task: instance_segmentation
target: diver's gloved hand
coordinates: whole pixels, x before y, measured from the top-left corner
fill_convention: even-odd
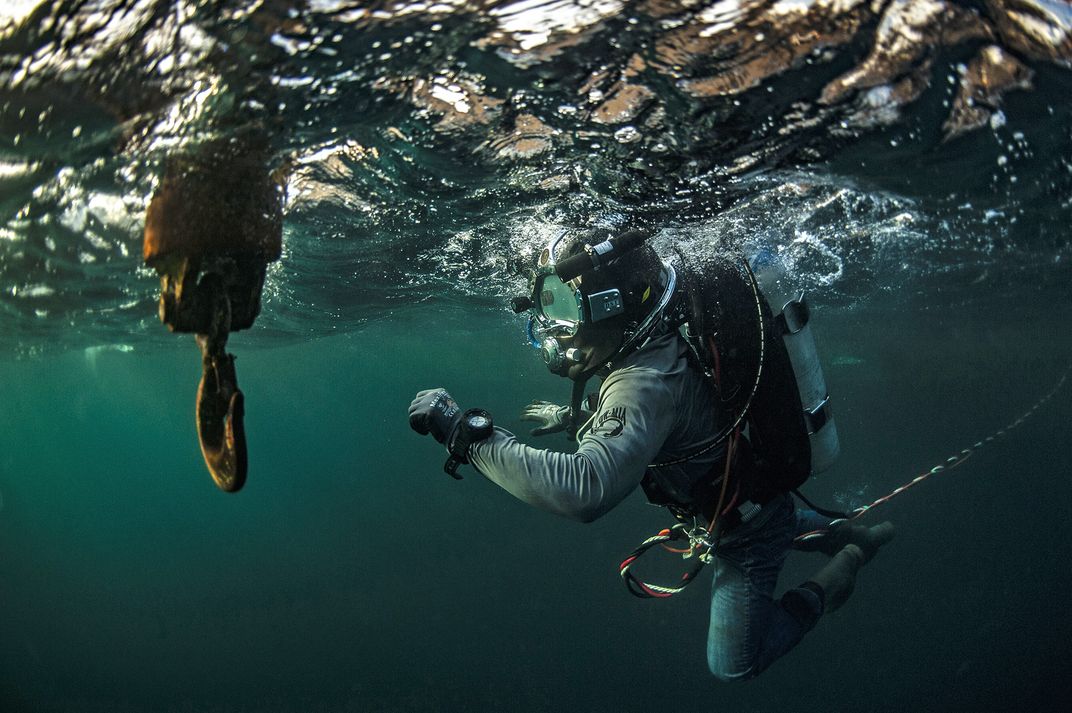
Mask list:
[[[536,400],[522,410],[520,417],[523,420],[536,422],[541,424],[530,432],[533,436],[537,436],[564,431],[569,423],[570,417],[570,410],[568,406],[560,406],[549,402]]]
[[[446,444],[450,436],[461,420],[462,412],[456,402],[444,388],[419,391],[409,407],[409,422],[412,429],[422,435],[431,434],[439,443]]]

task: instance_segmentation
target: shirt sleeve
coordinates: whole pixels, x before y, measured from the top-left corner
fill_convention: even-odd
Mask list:
[[[470,461],[483,475],[526,503],[584,522],[595,520],[619,503],[639,484],[646,469],[670,433],[674,418],[672,398],[660,372],[647,368],[622,368],[609,376],[603,386],[598,407],[573,454],[554,452],[524,445],[509,431],[497,428],[489,438],[473,445],[469,453]]]

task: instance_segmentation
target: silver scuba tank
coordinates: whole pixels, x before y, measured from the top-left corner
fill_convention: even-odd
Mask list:
[[[775,322],[779,324],[798,387],[811,446],[811,472],[815,474],[828,469],[838,458],[840,447],[836,426],[830,406],[830,400],[814,336],[809,324],[810,311],[803,292],[793,290],[787,286],[787,270],[782,260],[764,249],[749,261],[760,288],[769,301]]]

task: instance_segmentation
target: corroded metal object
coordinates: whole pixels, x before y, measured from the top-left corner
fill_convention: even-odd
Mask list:
[[[197,335],[197,342],[202,352],[202,374],[197,393],[196,418],[200,446],[207,466],[218,487],[227,492],[235,492],[245,484],[248,460],[244,428],[244,395],[238,387],[233,355],[226,353],[223,343],[205,335]]]
[[[198,436],[206,465],[217,486],[230,493],[238,490],[245,484],[248,463],[244,427],[244,395],[238,387],[233,355],[226,352],[228,334],[252,326],[258,314],[267,265],[281,255],[282,191],[268,171],[267,146],[262,142],[225,141],[202,147],[198,153],[172,159],[147,211],[144,241],[144,262],[156,269],[161,278],[160,319],[174,332],[194,333],[202,354],[202,376],[197,393],[196,414]]]

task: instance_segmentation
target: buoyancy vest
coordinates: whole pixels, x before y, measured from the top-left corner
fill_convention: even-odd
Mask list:
[[[799,386],[785,341],[785,319],[775,319],[770,306],[747,262],[741,259],[716,258],[702,263],[681,261],[682,301],[678,303],[682,332],[693,353],[689,363],[710,379],[725,417],[718,420],[724,427],[717,447],[725,452],[727,441],[740,431],[730,471],[734,489],[740,486],[740,499],[762,504],[805,483],[812,471],[812,449]],[[695,483],[689,503],[673,502],[659,485],[658,463],[646,472],[642,486],[650,502],[667,506],[677,514],[702,514],[709,517],[725,466],[701,475]]]

